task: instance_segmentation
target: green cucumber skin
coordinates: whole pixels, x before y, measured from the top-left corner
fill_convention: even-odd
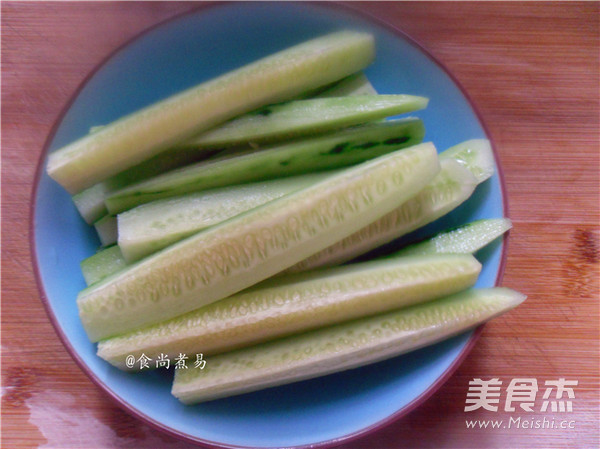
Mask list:
[[[221,148],[251,143],[258,145],[309,135],[314,135],[361,124],[425,108],[428,102],[427,98],[408,95],[357,95],[342,97],[316,98],[292,101],[264,107],[203,133],[183,145],[200,148]]]
[[[224,187],[156,201],[141,205],[118,215],[118,243],[125,258],[130,263],[136,261],[204,229],[258,206],[321,181],[330,176],[332,172],[317,173],[248,184]]]
[[[441,160],[441,171],[421,192],[394,210],[355,233],[314,254],[282,272],[282,274],[296,273],[335,265],[346,262],[417,229],[452,211],[470,197],[477,184],[476,180],[470,172],[455,161],[450,159]]]
[[[494,219],[482,219],[471,222],[453,229],[442,232],[431,238],[408,246],[392,254],[392,256],[405,256],[435,254],[464,253],[474,253],[486,246],[512,228],[512,223],[510,219],[506,218],[498,218]]]
[[[454,146],[449,148],[439,155],[441,159],[450,158],[455,160],[470,170],[477,179],[478,183],[482,183],[493,175],[496,169],[494,156],[490,141],[486,139],[472,139],[460,143]]]
[[[481,270],[481,264],[471,255],[436,255],[400,258],[367,262],[325,270],[305,276],[293,275],[273,282],[268,280],[249,289],[184,315],[135,332],[99,342],[98,355],[121,369],[129,370],[125,364],[126,357],[132,354],[137,358],[143,354],[154,359],[162,354],[175,357],[181,352],[211,355],[236,349],[287,335],[366,316],[434,299],[464,290],[474,285]]]
[[[248,392],[307,379],[354,368],[390,358],[440,341],[472,328],[514,308],[524,301],[525,296],[505,287],[464,291],[444,298],[378,315],[348,322],[207,358],[205,368],[201,370],[176,370],[171,393],[186,405]]]
[[[121,253],[120,249],[116,244],[110,247],[101,249],[95,254],[83,260],[80,264],[83,276],[88,286],[96,283],[108,276],[117,272],[125,268],[128,264]]]
[[[80,292],[77,301],[81,320],[90,340],[95,341],[124,333],[177,316],[236,293],[289,267],[363,227],[392,210],[422,189],[438,172],[440,168],[435,147],[430,142],[385,155],[344,171],[310,187],[267,203],[181,241]]]
[[[233,153],[224,157],[178,169],[122,189],[110,195],[105,202],[110,214],[117,214],[138,205],[165,198],[227,185],[247,183],[270,179],[350,166],[401,148],[409,147],[421,142],[425,133],[423,122],[415,118],[404,119],[365,125],[357,128],[269,147],[258,152],[253,151],[242,154]]]
[[[370,34],[346,31],[334,33],[305,42],[272,55],[180,93],[116,121],[60,149],[49,156],[47,168],[48,174],[66,189],[69,193],[74,194],[102,180],[155,155],[161,151],[202,131],[234,117],[264,105],[292,98],[308,90],[322,86],[361,70],[373,61],[375,51],[374,38]]]

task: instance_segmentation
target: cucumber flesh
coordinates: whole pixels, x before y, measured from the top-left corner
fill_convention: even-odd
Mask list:
[[[236,153],[184,167],[127,187],[111,194],[105,202],[110,213],[116,214],[131,208],[151,201],[227,185],[246,183],[343,167],[356,164],[400,148],[411,146],[421,142],[425,132],[422,121],[415,118],[407,118],[362,126],[321,136],[303,139],[269,147],[260,151],[252,151],[240,154]]]
[[[126,369],[126,356],[133,354],[137,359],[143,354],[154,359],[162,354],[175,358],[181,352],[211,355],[236,349],[283,336],[442,297],[469,288],[475,284],[481,268],[480,264],[472,255],[445,255],[421,256],[372,261],[334,268],[307,275],[294,275],[267,281],[254,287],[184,315],[132,333],[102,341],[98,345],[98,355],[121,369]]]
[[[477,184],[476,179],[468,170],[452,159],[440,160],[441,168],[440,173],[419,193],[394,210],[355,233],[343,239],[339,240],[328,248],[316,253],[284,271],[283,273],[295,273],[325,267],[337,265],[348,261],[417,229],[448,213],[464,202],[473,192]]]
[[[465,331],[508,311],[523,302],[525,298],[522,294],[506,288],[489,288],[462,292],[437,300],[300,334],[207,358],[205,369],[176,370],[171,393],[184,403],[189,404],[225,397],[320,376],[349,369],[383,360],[432,344]]]
[[[455,253],[474,253],[487,245],[510,229],[512,225],[511,221],[506,218],[498,218],[496,219],[485,219],[477,220],[462,226],[438,234],[428,240],[410,245],[392,254],[392,256],[402,256]]]
[[[93,284],[103,279],[108,276],[117,272],[123,269],[128,265],[117,245],[114,245],[107,248],[104,248],[100,250],[95,254],[83,260],[80,264],[83,276],[88,286]]]
[[[312,174],[241,185],[229,186],[156,201],[141,205],[118,215],[118,243],[125,258],[128,262],[136,261],[206,228],[213,226],[229,218],[283,196],[309,186],[330,176],[332,171]]]
[[[495,170],[495,161],[490,141],[485,139],[474,139],[462,142],[446,150],[440,154],[440,159],[450,158],[457,161],[470,170],[480,183],[486,180],[494,174]]]
[[[94,227],[96,230],[100,240],[102,246],[106,247],[114,244],[118,241],[117,219],[116,217],[107,215],[102,218],[94,223]]]
[[[108,211],[104,202],[109,192],[109,187],[106,183],[102,182],[90,187],[71,197],[81,217],[90,225],[97,221],[108,214]]]
[[[80,292],[77,299],[80,317],[89,338],[94,341],[121,334],[183,314],[231,295],[272,276],[358,230],[394,209],[421,190],[440,170],[434,144],[427,143],[391,153],[348,169],[310,187],[285,196],[232,218],[175,244]]]
[[[234,117],[262,106],[292,98],[308,90],[326,85],[361,70],[371,63],[374,57],[374,38],[368,33],[342,31],[311,40],[274,54],[168,98],[118,120],[56,151],[49,156],[47,168],[48,174],[72,194],[76,193],[153,156],[175,144]]]
[[[200,148],[220,148],[250,143],[256,145],[309,135],[314,135],[385,118],[426,108],[428,100],[423,97],[407,95],[361,95],[355,96],[305,99],[266,106],[206,132],[182,145]]]

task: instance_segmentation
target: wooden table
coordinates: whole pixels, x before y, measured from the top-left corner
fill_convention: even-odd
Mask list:
[[[598,360],[599,176],[599,6],[598,2],[387,3],[354,3],[350,5],[380,17],[412,36],[452,71],[478,107],[496,145],[505,173],[514,229],[511,233],[507,266],[502,284],[528,294],[528,300],[517,310],[488,324],[474,349],[445,385],[415,412],[370,435],[342,446],[347,449],[370,448],[598,448],[599,390]],[[44,141],[64,105],[85,76],[112,50],[151,25],[198,6],[189,2],[112,3],[2,3],[2,447],[153,448],[189,447],[184,443],[154,431],[114,405],[76,366],[58,339],[41,304],[33,276],[28,239],[28,210],[34,172]],[[532,414],[502,411],[482,410],[464,412],[469,380],[496,378],[503,380],[504,389],[515,378],[535,378],[542,388],[545,380],[577,380],[571,413],[540,412],[541,388]],[[508,428],[467,429],[466,420],[513,419],[519,416],[566,423],[572,429]]]

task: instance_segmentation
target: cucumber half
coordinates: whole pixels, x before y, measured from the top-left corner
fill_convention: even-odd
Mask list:
[[[371,63],[374,58],[374,39],[371,34],[349,31],[341,31],[308,41],[279,52],[192,88],[122,118],[50,154],[47,165],[47,173],[70,193],[74,194],[157,154],[173,145],[236,116],[267,104],[283,101],[297,96],[308,90],[326,85],[361,70]]]
[[[414,118],[408,118],[361,126],[343,131],[272,146],[262,150],[231,154],[211,160],[181,168],[129,186],[110,194],[105,202],[110,214],[116,214],[144,203],[198,191],[229,185],[253,182],[338,168],[353,165],[398,149],[414,145],[422,141],[425,131],[421,120]]]
[[[472,255],[445,255],[419,256],[371,261],[299,275],[293,275],[263,282],[254,287],[184,315],[135,332],[99,342],[97,355],[122,369],[127,369],[125,362],[129,354],[139,358],[143,353],[154,360],[162,354],[175,358],[180,352],[210,355],[240,348],[286,335],[366,316],[448,295],[474,286],[482,266]]]
[[[90,339],[94,341],[121,334],[180,315],[233,294],[276,274],[337,241],[353,233],[397,207],[424,187],[440,170],[435,146],[427,143],[391,153],[346,170],[310,187],[267,203],[181,241],[80,292],[77,299],[81,320]]]
[[[184,403],[190,404],[257,390],[333,373],[376,362],[426,346],[450,337],[480,324],[515,307],[525,300],[524,295],[506,288],[489,288],[457,293],[448,297],[409,307],[300,334],[207,358],[204,369],[176,370],[171,393]]]

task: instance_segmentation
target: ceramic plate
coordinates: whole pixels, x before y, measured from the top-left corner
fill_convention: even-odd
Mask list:
[[[173,370],[148,372],[135,375],[117,370],[95,356],[95,345],[89,342],[78,318],[75,298],[85,284],[79,269],[80,261],[94,253],[100,244],[92,229],[80,219],[67,193],[44,173],[45,156],[40,165],[32,206],[32,229],[33,255],[42,297],[50,317],[66,347],[81,367],[97,385],[135,416],[173,435],[219,447],[281,447],[336,444],[376,429],[413,409],[437,389],[456,367],[474,343],[477,332],[469,332],[437,345],[370,366],[299,383],[194,406],[184,406],[170,395]],[[407,93],[430,97],[429,108],[417,114],[424,119],[427,130],[426,140],[433,142],[441,150],[467,139],[487,137],[482,123],[464,93],[450,75],[425,51],[397,30],[345,8],[305,3],[253,3],[229,3],[202,8],[154,27],[115,52],[91,75],[75,94],[47,141],[46,152],[50,152],[88,132],[91,126],[105,123],[178,91],[291,45],[332,31],[346,28],[370,31],[376,38],[377,58],[365,72],[380,93]],[[479,218],[504,216],[505,212],[500,176],[496,176],[479,186],[471,199],[456,211],[421,231],[422,235]],[[503,247],[501,243],[477,255],[484,264],[478,286],[494,286],[502,270]]]

